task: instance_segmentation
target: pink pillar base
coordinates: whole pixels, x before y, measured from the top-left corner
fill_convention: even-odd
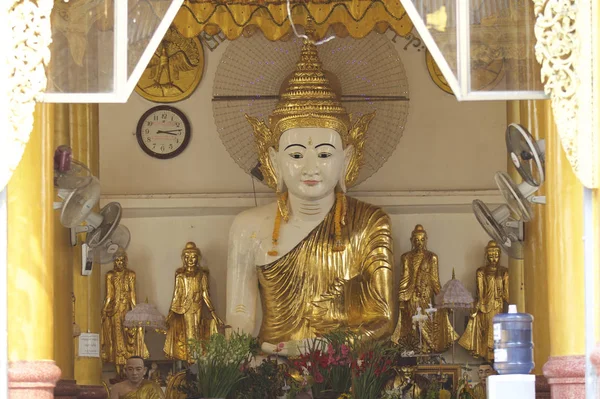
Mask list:
[[[53,399],[55,385],[61,376],[61,371],[54,361],[48,360],[42,360],[38,361],[23,361],[9,362],[8,378],[9,382],[9,399]]]
[[[551,396],[552,399],[580,399],[585,398],[585,356],[558,356],[556,357],[550,357],[543,367],[543,372],[550,386]]]

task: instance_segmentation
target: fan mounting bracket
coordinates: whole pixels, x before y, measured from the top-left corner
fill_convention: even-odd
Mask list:
[[[531,203],[540,204],[546,204],[546,196],[530,196],[528,199]]]
[[[512,233],[517,237],[519,241],[523,241],[524,237],[523,228],[524,224],[523,221],[519,220],[510,219],[504,222],[504,226],[508,231]]]
[[[70,238],[71,244],[72,246],[76,246],[78,241],[77,238],[77,234],[82,233],[88,233],[92,231],[94,229],[93,226],[87,225],[81,225],[83,226],[79,226],[70,229]]]

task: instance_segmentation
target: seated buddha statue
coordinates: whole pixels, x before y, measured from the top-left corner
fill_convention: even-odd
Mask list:
[[[346,196],[346,189],[356,181],[362,157],[365,134],[374,114],[365,114],[353,124],[325,75],[314,43],[305,40],[297,67],[269,120],[269,125],[250,116],[246,116],[253,127],[263,176],[267,184],[276,190],[277,202],[244,211],[236,217],[230,230],[227,281],[226,322],[232,327],[252,334],[255,330],[258,297],[262,306],[259,339],[263,352],[287,356],[302,353],[314,338],[336,329],[346,329],[366,337],[379,338],[388,337],[393,328],[392,279],[393,252],[389,217],[379,208]]]

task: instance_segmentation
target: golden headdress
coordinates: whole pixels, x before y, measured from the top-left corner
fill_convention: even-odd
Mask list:
[[[195,253],[198,255],[200,255],[200,251],[199,249],[194,242],[188,242],[185,247],[182,251],[182,256],[186,254],[187,253]]]
[[[411,237],[413,237],[417,234],[421,233],[425,235],[426,238],[427,236],[427,234],[425,230],[422,225],[418,224],[417,224],[411,234]]]
[[[487,245],[485,249],[486,249],[486,253],[494,251],[495,253],[496,251],[500,253],[501,252],[501,248],[499,246],[495,241],[491,240],[490,240]]]
[[[324,72],[318,54],[316,45],[311,40],[305,40],[301,52],[300,59],[286,89],[269,119],[270,128],[256,118],[246,115],[247,119],[253,127],[261,169],[267,185],[272,188],[276,189],[276,180],[268,153],[270,147],[278,149],[279,140],[282,133],[287,130],[299,127],[317,127],[333,129],[340,134],[344,146],[353,145],[354,153],[347,170],[346,177],[346,186],[350,186],[356,181],[363,154],[363,149],[366,131],[370,122],[374,118],[374,113],[365,114],[352,125],[351,118],[340,101],[338,96],[333,90],[329,81]]]

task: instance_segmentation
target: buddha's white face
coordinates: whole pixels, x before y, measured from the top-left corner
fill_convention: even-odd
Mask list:
[[[351,145],[344,152],[341,136],[335,130],[324,128],[295,128],[285,131],[280,137],[278,153],[271,151],[271,158],[274,163],[279,175],[283,180],[289,192],[300,198],[310,200],[321,199],[334,192],[336,186],[344,176],[346,167],[352,153]]]

